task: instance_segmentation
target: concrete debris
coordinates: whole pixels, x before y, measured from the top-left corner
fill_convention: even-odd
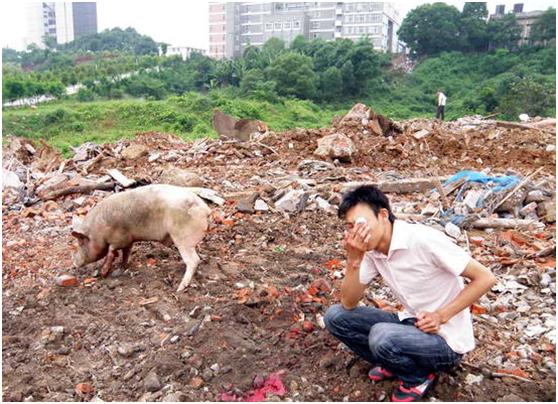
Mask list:
[[[132,144],[124,149],[121,154],[122,158],[129,160],[135,160],[143,156],[148,154],[149,150],[145,145],[137,144]]]
[[[16,173],[15,173],[11,171],[2,169],[2,188],[16,188],[14,189],[19,190],[24,187],[24,183],[20,180]]]
[[[180,169],[176,167],[169,167],[164,170],[158,180],[159,183],[163,184],[167,184],[184,187],[203,187],[204,183],[203,179],[197,174],[194,172],[187,170]]]
[[[290,190],[275,203],[275,207],[279,210],[291,213],[295,213],[299,212],[303,210],[308,196],[305,191],[301,190]]]
[[[345,135],[340,133],[336,133],[324,137],[318,141],[318,147],[314,152],[315,155],[325,158],[337,159],[343,162],[350,162],[355,154],[356,150],[355,146],[352,140]]]
[[[435,390],[437,402],[474,399],[495,400],[513,393],[532,401],[553,401],[548,392],[555,390],[556,239],[555,234],[555,151],[547,151],[555,141],[555,128],[543,119],[531,117],[518,125],[506,125],[481,117],[464,117],[456,121],[411,120],[397,123],[403,130],[389,135],[378,114],[359,106],[360,119],[336,120],[333,128],[295,129],[267,135],[250,142],[232,138],[184,140],[169,133],[145,133],[110,144],[80,146],[69,160],[42,144],[8,136],[3,145],[3,170],[19,188],[3,187],[3,374],[5,401],[75,401],[74,383],[89,382],[97,395],[107,401],[219,401],[222,393],[245,400],[256,376],[284,368],[289,388],[282,401],[376,401],[387,393],[362,387],[367,368],[355,365],[346,345],[328,342],[323,318],[326,308],[338,302],[337,292],[344,277],[345,257],[340,246],[343,224],[335,215],[345,191],[364,184],[375,184],[389,195],[396,218],[419,222],[446,233],[494,273],[499,282],[471,308],[477,348],[466,356],[454,375],[442,374],[444,388]],[[171,273],[182,263],[177,249],[137,242],[127,269],[120,278],[96,278],[95,268],[73,269],[69,245],[72,217],[86,215],[99,201],[125,188],[106,173],[117,171],[138,186],[160,182],[164,174],[176,177],[212,205],[208,232],[199,249],[200,265],[187,294],[174,294]],[[340,133],[352,141],[354,151],[349,162],[331,156],[313,157],[318,140]],[[399,302],[386,285],[375,279],[363,302],[397,310]],[[482,180],[445,181],[466,168]],[[326,388],[316,366],[321,366],[333,375]],[[484,177],[513,179],[501,189]],[[139,150],[139,158],[127,158],[133,149]],[[436,177],[444,184],[436,188]],[[347,382],[348,372],[356,377]]]
[[[261,199],[256,199],[254,207],[254,210],[258,212],[266,212],[270,210],[269,207],[265,201]]]

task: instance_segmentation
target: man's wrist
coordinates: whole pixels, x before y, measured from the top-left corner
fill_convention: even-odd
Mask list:
[[[445,310],[441,309],[442,310],[438,310],[435,312],[439,317],[441,325],[442,324],[444,324],[448,322],[450,318],[448,314],[447,314]]]
[[[356,271],[360,269],[360,265],[362,260],[362,256],[360,259],[354,259],[356,258],[350,259],[348,259],[347,264],[347,270],[350,271]]]

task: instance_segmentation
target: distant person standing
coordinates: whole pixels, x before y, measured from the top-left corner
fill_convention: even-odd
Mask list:
[[[436,119],[439,119],[444,120],[444,116],[446,101],[447,98],[445,94],[440,90],[438,90],[437,93],[437,108]]]

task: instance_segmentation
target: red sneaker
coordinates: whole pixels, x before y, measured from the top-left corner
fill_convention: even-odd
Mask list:
[[[405,387],[401,381],[400,385],[393,391],[391,398],[391,402],[412,402],[417,401],[423,398],[426,394],[432,387],[436,379],[435,374],[431,373],[424,382],[419,385],[412,387]]]
[[[373,381],[375,382],[379,382],[385,380],[393,379],[395,377],[393,373],[392,373],[386,369],[379,366],[378,366],[371,369],[368,374],[368,378]]]

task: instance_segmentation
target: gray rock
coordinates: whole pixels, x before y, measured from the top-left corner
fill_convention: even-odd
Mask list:
[[[161,382],[157,374],[153,371],[151,371],[146,377],[144,380],[144,387],[147,392],[155,392],[159,390],[163,387]]]
[[[320,171],[324,171],[331,170],[335,169],[335,166],[331,163],[319,160],[304,160],[298,164],[297,169],[303,174],[310,175],[316,172]]]
[[[251,194],[247,197],[239,201],[236,207],[237,211],[241,212],[242,213],[248,213],[250,214],[255,213],[254,204],[256,200],[259,196],[259,193],[256,192]]]
[[[530,202],[522,208],[519,210],[521,216],[525,217],[535,212],[537,208],[537,203],[535,202]]]
[[[211,369],[207,368],[203,370],[201,375],[203,380],[207,382],[208,382],[212,379],[214,375]]]
[[[549,199],[544,193],[542,190],[533,190],[529,192],[528,193],[525,200],[526,203],[537,202],[541,202],[545,201]]]
[[[179,391],[178,391],[166,395],[162,400],[164,402],[181,402],[186,401],[187,397],[186,396],[183,392]]]
[[[131,357],[136,351],[134,346],[130,344],[122,344],[117,347],[117,352],[122,356],[128,358],[126,357]]]
[[[308,196],[304,191],[300,190],[291,190],[283,196],[275,203],[275,207],[280,210],[292,213],[296,213],[303,210]]]

